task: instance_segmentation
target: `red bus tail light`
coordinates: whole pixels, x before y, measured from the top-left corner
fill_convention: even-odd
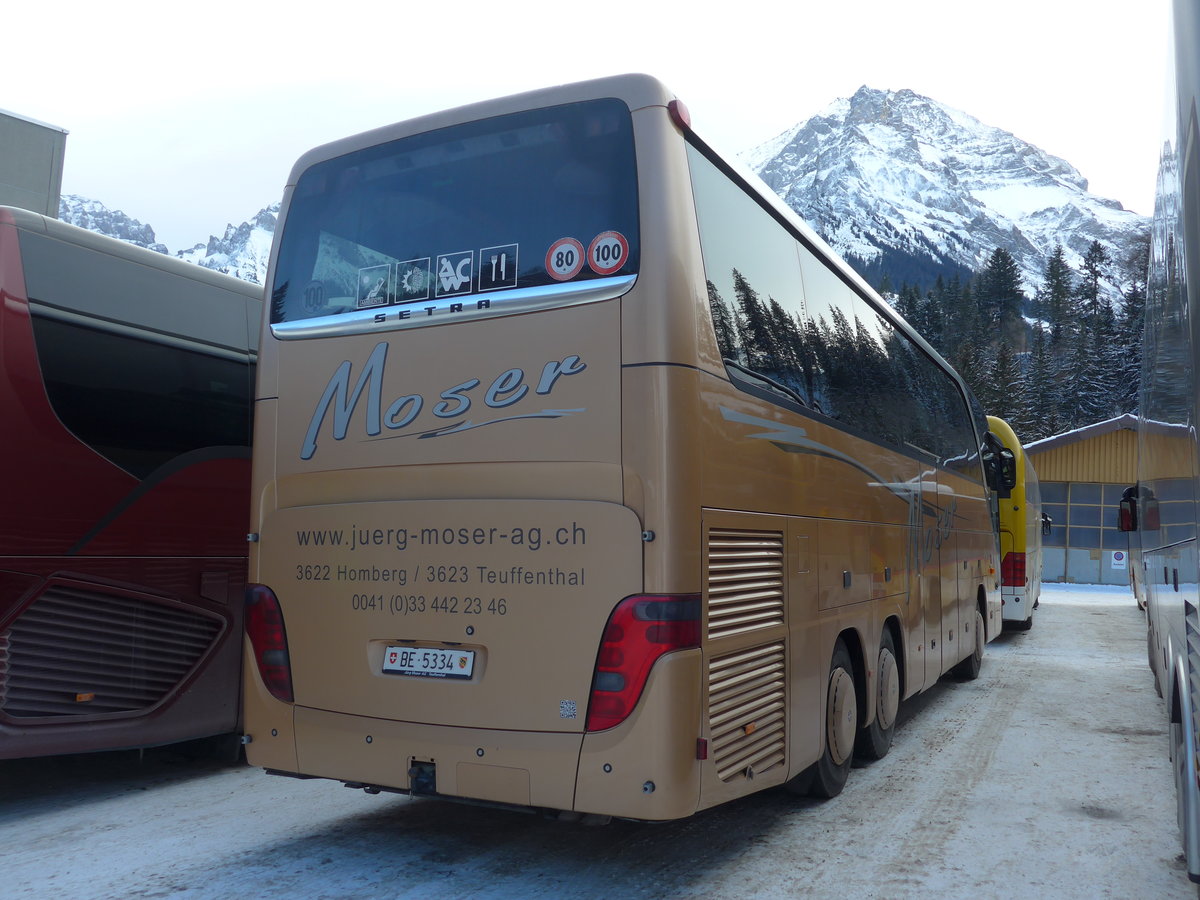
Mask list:
[[[604,730],[620,723],[631,713],[639,700],[651,667],[660,656],[675,650],[700,647],[701,600],[699,595],[653,596],[637,595],[622,600],[613,611],[606,626],[597,659],[587,716],[586,729],[590,731]]]
[[[1022,552],[1010,552],[1004,555],[1001,568],[1003,586],[1020,587],[1025,586],[1026,571],[1026,554]]]
[[[285,702],[293,702],[293,692],[285,629],[281,609],[276,596],[271,589],[263,585],[251,584],[246,587],[245,630],[250,640],[259,673],[265,685],[274,697]]]

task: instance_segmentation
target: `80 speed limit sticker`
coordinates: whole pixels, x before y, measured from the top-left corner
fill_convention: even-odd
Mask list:
[[[629,253],[629,245],[627,239],[620,233],[616,231],[605,231],[595,237],[589,246],[587,256],[588,265],[596,273],[602,275],[608,275],[617,271],[624,265]]]
[[[585,260],[584,248],[578,240],[569,237],[556,240],[550,247],[546,255],[546,270],[551,277],[559,281],[566,281],[576,276],[583,267]]]

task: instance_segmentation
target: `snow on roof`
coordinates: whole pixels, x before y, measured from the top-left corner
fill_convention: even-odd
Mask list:
[[[1128,413],[1117,417],[1029,443],[1024,448],[1027,453],[1041,452],[1121,430],[1136,431],[1138,421],[1137,416]]]

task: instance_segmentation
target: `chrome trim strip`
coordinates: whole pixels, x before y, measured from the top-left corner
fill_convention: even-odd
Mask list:
[[[532,312],[551,308],[573,306],[613,299],[631,291],[638,276],[629,275],[578,282],[455,296],[415,304],[384,306],[333,315],[270,325],[272,335],[281,341],[389,331]],[[488,305],[480,308],[476,305],[486,301]]]
[[[179,335],[166,333],[155,329],[146,328],[125,322],[120,322],[94,315],[78,313],[32,299],[27,302],[31,315],[62,322],[86,329],[105,332],[133,339],[225,359],[240,363],[255,362],[257,358],[257,346],[242,350]]]

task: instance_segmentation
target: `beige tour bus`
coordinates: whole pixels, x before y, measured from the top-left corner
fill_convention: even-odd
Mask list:
[[[976,677],[986,642],[1002,631],[997,549],[989,508],[987,424],[954,371],[764,186],[739,174],[693,133],[685,107],[655,79],[632,75],[549,89],[451,110],[335,142],[304,155],[288,180],[272,261],[256,398],[245,714],[248,761],[274,773],[334,779],[358,787],[603,817],[671,820],[772,785],[828,797],[840,792],[854,759],[880,758],[889,749],[899,704],[950,672]]]

